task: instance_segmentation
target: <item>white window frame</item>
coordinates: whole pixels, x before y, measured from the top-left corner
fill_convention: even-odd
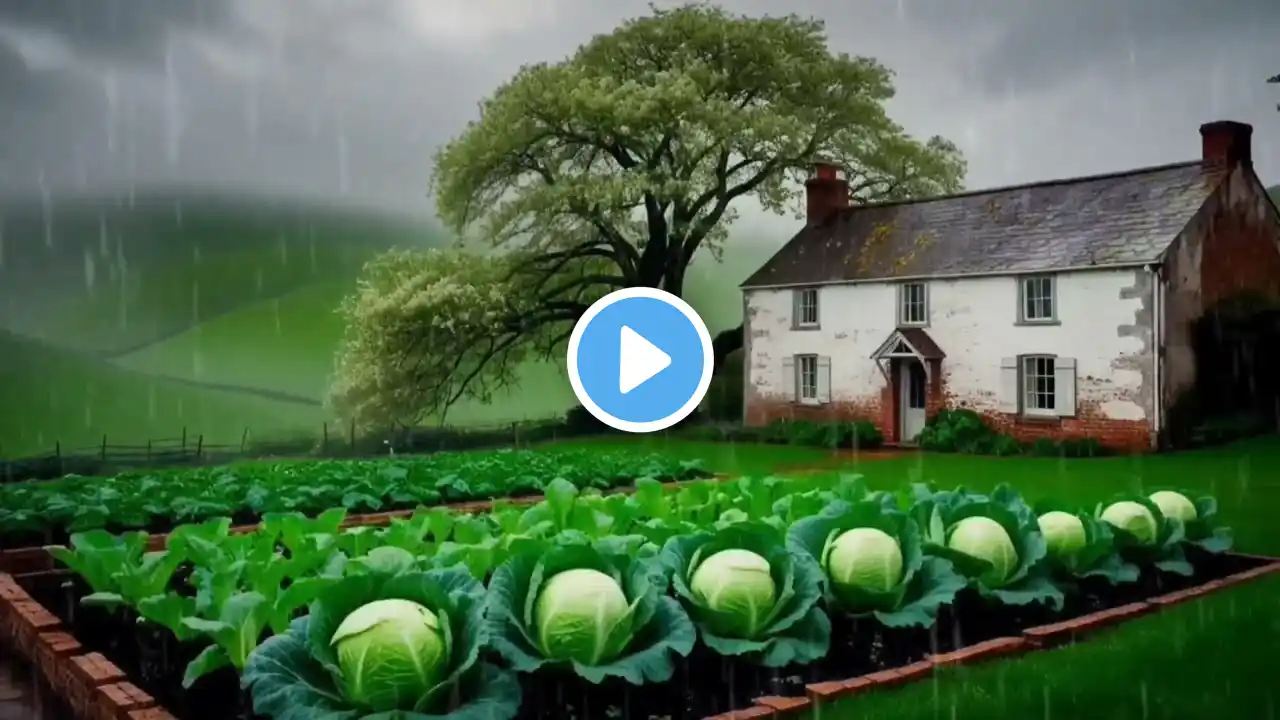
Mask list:
[[[906,282],[898,285],[897,324],[901,327],[924,327],[929,325],[929,291],[928,284],[924,282]],[[909,312],[908,307],[920,309],[918,317]],[[911,297],[915,288],[919,288],[919,298]]]
[[[820,325],[820,314],[818,288],[801,288],[794,291],[793,300],[793,328],[800,329],[817,329]],[[806,319],[806,310],[812,310],[812,319]]]
[[[1052,355],[1025,355],[1019,357],[1019,403],[1022,414],[1029,417],[1058,417],[1060,413],[1057,404],[1057,357]],[[1047,392],[1044,388],[1047,381]]]
[[[1052,324],[1058,321],[1058,305],[1056,287],[1056,277],[1052,275],[1034,275],[1019,278],[1018,305],[1018,322],[1024,324]],[[1036,312],[1028,312],[1030,305],[1035,305]],[[1048,304],[1048,311],[1044,312],[1044,304]],[[1047,285],[1047,296],[1042,292]]]
[[[815,354],[802,354],[796,356],[796,396],[799,403],[806,404],[819,404],[819,356]]]

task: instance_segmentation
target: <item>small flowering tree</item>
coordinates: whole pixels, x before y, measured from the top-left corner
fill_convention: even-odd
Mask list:
[[[526,66],[482,104],[480,117],[436,154],[433,187],[439,216],[458,236],[480,237],[490,252],[445,251],[394,254],[373,264],[360,290],[343,309],[353,328],[341,354],[333,396],[335,408],[369,425],[442,415],[459,398],[484,399],[513,379],[516,366],[527,357],[555,352],[592,300],[616,288],[647,286],[682,295],[687,268],[697,255],[721,256],[739,201],[749,197],[768,212],[799,211],[802,181],[818,156],[846,170],[852,196],[861,201],[896,199],[958,190],[966,165],[954,145],[939,137],[917,142],[888,117],[883,105],[894,93],[890,71],[873,59],[830,52],[822,22],[794,16],[750,19],[702,3],[653,12],[589,41],[563,62]],[[741,327],[715,338],[717,360],[741,345]]]

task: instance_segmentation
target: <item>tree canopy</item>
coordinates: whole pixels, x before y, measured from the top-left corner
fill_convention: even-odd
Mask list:
[[[954,145],[940,137],[917,141],[887,115],[885,104],[894,94],[891,72],[874,59],[830,51],[822,21],[798,17],[752,18],[700,4],[652,12],[591,40],[562,62],[526,66],[482,103],[480,117],[435,154],[433,188],[440,219],[463,239],[459,248],[395,258],[371,268],[369,280],[344,310],[352,329],[341,353],[335,399],[358,419],[440,415],[463,397],[483,398],[513,378],[516,366],[532,356],[552,356],[562,349],[575,321],[595,299],[617,288],[649,285],[681,296],[689,263],[701,254],[720,258],[743,198],[752,198],[768,212],[800,211],[803,181],[818,157],[845,170],[856,203],[947,193],[960,188],[966,165]],[[740,329],[717,338],[718,352],[740,344]]]

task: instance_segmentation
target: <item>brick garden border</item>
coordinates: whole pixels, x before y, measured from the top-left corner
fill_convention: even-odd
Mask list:
[[[0,643],[13,646],[60,698],[67,701],[78,720],[177,720],[148,694],[130,682],[121,670],[100,653],[87,653],[56,616],[30,597],[13,575],[0,573]],[[1028,628],[1018,637],[996,638],[908,665],[861,676],[806,685],[806,697],[757,697],[754,706],[719,715],[706,720],[792,719],[825,703],[872,691],[889,689],[932,676],[936,670],[965,665],[1067,644],[1098,630],[1280,571],[1280,558],[1241,555],[1267,564],[1195,587],[1053,624]]]
[[[1019,637],[1000,637],[965,647],[955,651],[936,655],[906,666],[845,679],[808,684],[805,697],[768,696],[756,698],[752,707],[728,712],[704,720],[780,720],[797,718],[828,703],[869,692],[890,689],[932,676],[936,671],[1066,645],[1102,629],[1274,573],[1280,573],[1280,558],[1234,553],[1238,557],[1266,562],[1267,564],[1184,590],[1101,611],[1070,620],[1025,629]]]

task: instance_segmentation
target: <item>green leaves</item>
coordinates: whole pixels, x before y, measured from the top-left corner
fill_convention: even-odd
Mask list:
[[[950,562],[942,558],[924,555],[922,534],[916,522],[882,498],[851,503],[835,500],[818,515],[802,519],[790,527],[788,545],[809,554],[826,569],[834,541],[844,533],[857,528],[871,528],[884,532],[897,542],[903,558],[901,575],[896,585],[881,590],[845,583],[834,582],[824,570],[823,579],[827,600],[830,605],[855,616],[871,615],[887,627],[932,627],[936,622],[938,608],[953,601],[956,593],[967,585],[967,579],[958,573]]]
[[[312,605],[309,615],[294,621],[285,634],[270,638],[254,651],[242,674],[242,686],[252,691],[255,713],[281,720],[312,718],[352,719],[365,718],[419,720],[445,716],[467,720],[504,720],[515,716],[519,706],[519,686],[512,675],[479,661],[488,631],[482,617],[484,589],[463,567],[394,573],[373,571],[349,576],[327,586]],[[447,650],[448,668],[442,680],[408,706],[393,712],[375,712],[352,701],[343,691],[342,672],[331,640],[344,619],[361,606],[381,599],[405,599],[429,608],[439,619]]]
[[[957,571],[969,578],[970,585],[981,594],[1008,605],[1024,605],[1042,603],[1060,609],[1065,601],[1062,591],[1052,583],[1047,558],[1047,549],[1034,512],[1009,485],[1000,485],[988,496],[969,492],[963,488],[947,491],[937,491],[925,485],[916,485],[912,490],[915,501],[908,512],[918,525],[927,528],[923,548],[927,554],[949,560]],[[953,549],[948,544],[952,529],[963,520],[972,517],[988,518],[998,523],[1008,535],[1017,554],[1016,567],[1005,577],[993,578],[991,564],[985,560]]]
[[[692,649],[695,638],[694,627],[677,601],[665,595],[670,579],[650,546],[648,550],[631,538],[593,540],[571,532],[545,548],[529,547],[517,553],[495,571],[488,589],[486,614],[493,648],[518,672],[531,672],[550,664],[566,665],[583,678],[596,684],[608,677],[619,677],[637,685],[668,680],[674,671],[671,655],[686,656]],[[599,664],[557,663],[546,656],[535,619],[535,606],[540,593],[550,579],[562,571],[584,568],[595,570],[616,579],[630,605],[627,615],[608,629],[602,645]]]
[[[671,587],[697,625],[703,642],[714,651],[726,655],[752,655],[763,665],[771,667],[809,663],[824,656],[829,648],[831,630],[830,621],[818,603],[822,596],[822,572],[816,560],[806,553],[788,548],[781,534],[769,524],[748,522],[730,525],[718,530],[670,538],[662,549],[661,559],[671,576]],[[693,589],[692,579],[701,562],[721,551],[732,549],[748,550],[764,558],[768,563],[776,594],[774,604],[767,609],[757,628],[745,628],[741,615],[711,606],[708,598]]]

